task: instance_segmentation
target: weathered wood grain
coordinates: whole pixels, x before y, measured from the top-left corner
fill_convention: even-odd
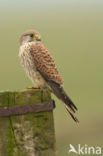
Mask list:
[[[52,110],[47,112],[43,112],[33,113],[23,115],[19,115],[7,117],[0,117],[0,156],[55,156],[55,140],[54,127],[53,114]],[[34,90],[33,88],[33,90],[29,90],[12,92],[1,92],[0,95],[0,107],[16,106],[20,105],[33,104],[49,101],[51,100],[51,96],[50,91],[46,89],[42,90],[38,89]]]

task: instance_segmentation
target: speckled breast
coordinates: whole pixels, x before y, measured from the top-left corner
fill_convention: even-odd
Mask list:
[[[37,70],[35,66],[35,63],[30,53],[30,51],[31,43],[26,43],[22,45],[21,46],[19,52],[19,56],[21,63],[25,70],[27,74],[34,84],[35,84],[39,87],[42,88],[47,87],[47,83],[46,82],[41,75]]]

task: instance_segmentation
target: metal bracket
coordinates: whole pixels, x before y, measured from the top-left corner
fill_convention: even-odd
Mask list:
[[[0,108],[0,117],[5,117],[17,115],[21,115],[29,113],[40,112],[44,112],[53,110],[55,107],[55,101],[53,100],[49,102],[46,102],[35,104],[24,105],[20,106],[16,106],[8,107]]]

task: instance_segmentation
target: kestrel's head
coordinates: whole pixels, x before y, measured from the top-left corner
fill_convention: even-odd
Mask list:
[[[41,40],[40,34],[36,31],[34,30],[30,30],[25,32],[21,35],[20,40],[20,45],[24,44],[25,43],[34,41],[34,42],[38,41],[42,41]]]

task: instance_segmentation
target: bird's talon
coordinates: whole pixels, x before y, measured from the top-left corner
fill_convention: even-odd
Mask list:
[[[40,87],[36,86],[34,87],[27,87],[27,89],[40,89]]]

